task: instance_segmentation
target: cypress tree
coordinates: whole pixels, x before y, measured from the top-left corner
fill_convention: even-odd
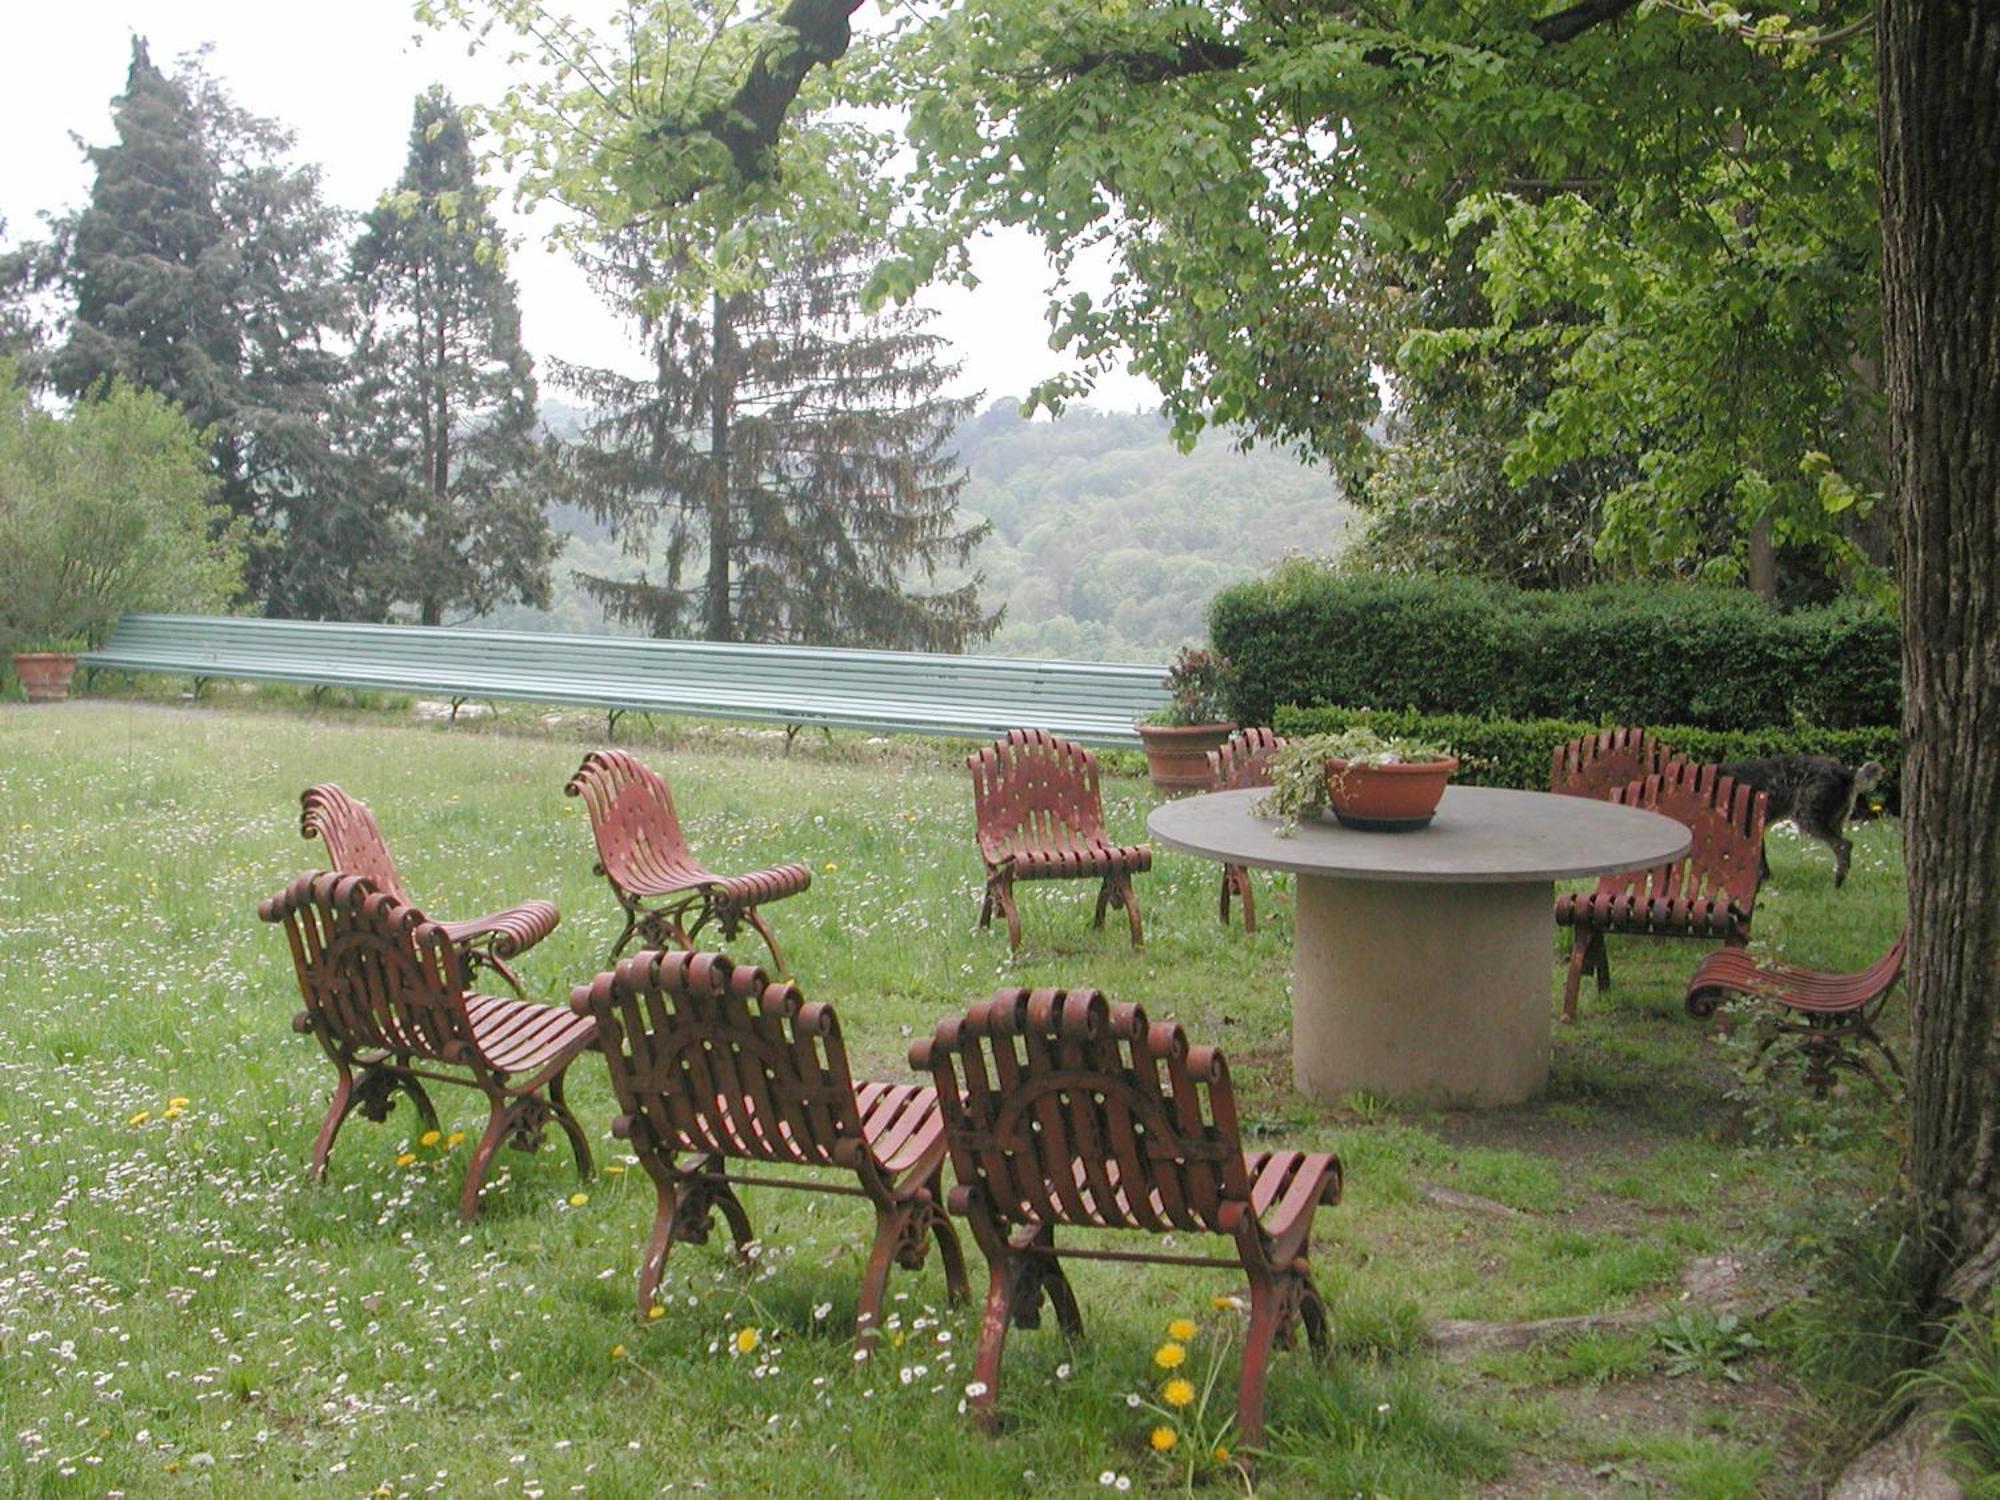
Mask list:
[[[979,578],[929,590],[912,583],[966,562],[989,527],[965,524],[955,505],[966,478],[949,443],[974,401],[939,393],[957,369],[941,359],[943,341],[925,330],[929,314],[907,309],[870,319],[860,314],[858,246],[802,257],[760,289],[715,297],[700,311],[671,304],[644,323],[655,373],[649,381],[566,367],[565,378],[599,413],[566,457],[575,500],[611,526],[628,553],[645,559],[650,573],[635,582],[581,574],[578,580],[613,616],[663,636],[696,633],[714,639],[957,651],[990,636],[1000,619],[978,605]],[[600,284],[624,307],[640,302],[651,285],[650,271],[634,254],[599,267]]]
[[[439,624],[449,611],[479,615],[508,600],[546,607],[554,548],[537,492],[536,391],[530,358],[520,343],[519,314],[486,190],[480,184],[462,123],[447,94],[436,87],[416,100],[407,163],[396,188],[367,216],[351,262],[364,319],[356,359],[363,408],[368,412],[359,445],[406,537],[396,590],[427,624]]]

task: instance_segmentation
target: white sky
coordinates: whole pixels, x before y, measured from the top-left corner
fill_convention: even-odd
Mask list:
[[[456,32],[429,32],[411,20],[409,0],[351,0],[315,6],[245,0],[10,0],[6,3],[4,85],[0,87],[0,139],[8,144],[0,175],[0,212],[9,242],[42,233],[39,214],[86,201],[91,176],[73,135],[92,145],[111,142],[110,100],[123,89],[133,33],[147,37],[154,61],[163,67],[204,44],[212,44],[209,66],[242,106],[296,132],[295,158],[322,166],[326,198],[347,209],[364,210],[396,180],[405,161],[413,98],[428,85],[442,81],[460,103],[496,96],[505,80],[502,63],[490,56],[470,57]],[[933,328],[952,343],[965,367],[957,389],[1013,397],[1066,366],[1046,345],[1047,262],[1025,234],[1010,234],[983,245],[975,264],[983,282],[977,289],[941,288],[925,296],[941,313]],[[525,341],[533,354],[644,372],[627,332],[568,261],[541,248],[541,224],[515,215],[504,191],[497,207],[518,239],[511,265],[519,289]],[[1118,410],[1154,406],[1158,396],[1149,383],[1121,373],[1101,381],[1092,404]]]

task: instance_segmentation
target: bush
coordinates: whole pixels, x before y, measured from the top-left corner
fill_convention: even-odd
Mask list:
[[[1300,559],[1218,594],[1211,607],[1211,639],[1236,667],[1232,716],[1242,723],[1268,723],[1279,704],[1339,705],[1524,720],[1559,718],[1744,730],[1799,722],[1855,729],[1899,721],[1900,661],[1895,620],[1854,603],[1784,614],[1742,590],[1627,584],[1556,593],[1524,591],[1468,580],[1388,575],[1343,576]]]
[[[1273,727],[1286,736],[1329,733],[1364,723],[1385,735],[1411,736],[1451,746],[1463,761],[1456,780],[1466,784],[1546,791],[1552,755],[1560,744],[1605,727],[1602,722],[1564,719],[1515,720],[1448,714],[1424,714],[1407,711],[1285,706],[1275,713]],[[1900,807],[1901,740],[1898,729],[1884,727],[1849,729],[1805,727],[1722,732],[1695,725],[1646,725],[1677,758],[1700,762],[1728,762],[1789,753],[1825,754],[1851,767],[1872,759],[1881,762],[1888,772],[1878,791],[1889,808]]]

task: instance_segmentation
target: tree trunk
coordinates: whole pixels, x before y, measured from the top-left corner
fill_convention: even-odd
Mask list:
[[[707,578],[705,592],[705,638],[716,641],[728,641],[734,638],[730,601],[730,566],[733,541],[730,525],[730,427],[737,374],[730,318],[733,311],[731,304],[718,293],[712,298],[711,423],[707,507]]]
[[[1750,589],[1769,603],[1776,603],[1778,599],[1777,560],[1769,516],[1761,516],[1751,524],[1748,539],[1748,581]]]
[[[1885,352],[1894,493],[1899,501],[1906,756],[1903,811],[1911,929],[1909,976],[1914,1028],[1908,1171],[1921,1221],[1922,1291],[1931,1312],[1947,1311],[1981,1292],[2000,1272],[2000,250],[2000,7],[1963,0],[1878,0]]]

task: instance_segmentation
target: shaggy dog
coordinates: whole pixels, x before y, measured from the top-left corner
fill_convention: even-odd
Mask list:
[[[1857,798],[1872,790],[1886,773],[1882,763],[1871,761],[1854,770],[1825,755],[1788,754],[1720,766],[1722,773],[1767,794],[1767,824],[1789,817],[1800,832],[1826,844],[1835,852],[1835,888],[1845,883],[1853,846],[1843,831]],[[1760,880],[1769,876],[1768,859],[1761,861]]]

